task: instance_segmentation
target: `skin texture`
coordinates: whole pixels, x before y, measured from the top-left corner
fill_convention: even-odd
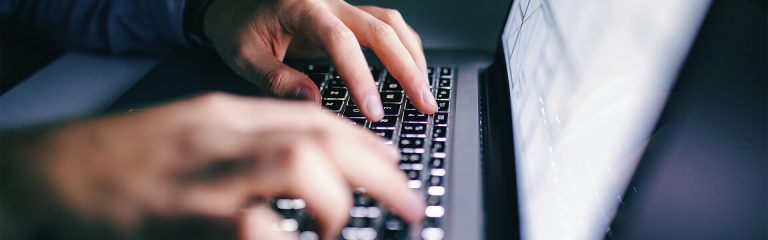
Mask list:
[[[391,208],[407,221],[416,222],[422,218],[424,203],[416,193],[406,187],[406,178],[397,167],[399,152],[365,129],[354,126],[342,118],[324,112],[316,105],[309,103],[250,98],[214,93],[144,111],[78,122],[54,128],[40,135],[34,147],[36,154],[13,154],[26,149],[15,145],[12,149],[3,148],[3,172],[26,173],[18,179],[37,179],[35,189],[47,190],[46,197],[55,203],[50,205],[66,210],[45,212],[68,212],[78,219],[108,225],[122,236],[141,239],[161,238],[152,230],[183,229],[206,232],[194,236],[223,236],[239,234],[241,239],[291,239],[297,236],[274,232],[263,224],[267,222],[273,223],[277,216],[265,207],[264,200],[279,196],[302,198],[319,224],[324,239],[332,239],[347,222],[353,188],[366,188],[368,194]],[[189,228],[190,219],[204,220],[203,228]],[[63,219],[60,217],[40,216],[41,219]],[[230,229],[239,223],[240,230]]]
[[[320,102],[320,92],[310,79],[302,73],[281,63],[288,53],[298,57],[313,56],[325,53],[329,55],[351,92],[353,99],[360,104],[363,113],[370,121],[379,121],[383,116],[381,101],[361,48],[371,48],[392,75],[399,81],[406,93],[419,111],[429,114],[437,112],[437,105],[429,88],[426,76],[426,62],[419,37],[396,10],[371,6],[357,7],[340,0],[271,0],[261,1],[239,0],[213,1],[204,18],[204,30],[218,52],[231,68],[242,77],[283,97],[293,98],[300,96],[316,102]]]

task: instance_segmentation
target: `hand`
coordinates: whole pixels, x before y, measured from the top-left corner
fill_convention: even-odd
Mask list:
[[[45,184],[54,190],[52,195],[75,212],[130,232],[154,219],[164,222],[191,217],[210,219],[237,219],[242,209],[249,207],[254,200],[285,196],[305,199],[310,212],[319,223],[325,240],[334,237],[347,221],[352,199],[352,188],[360,187],[409,222],[417,222],[422,218],[424,202],[416,193],[406,187],[406,177],[395,167],[400,155],[396,149],[384,144],[382,139],[333,115],[322,112],[318,106],[303,103],[256,99],[220,94],[212,94],[140,112],[80,122],[54,130],[37,150],[36,172],[42,173]]]
[[[364,115],[371,121],[379,121],[383,116],[381,101],[360,46],[371,48],[389,71],[399,82],[418,110],[429,115],[437,111],[437,105],[428,85],[425,59],[419,36],[403,19],[397,11],[375,7],[355,7],[341,0],[218,0],[211,3],[204,19],[204,30],[221,56],[234,71],[244,78],[270,90],[280,96],[291,97],[302,96],[319,103],[321,95],[314,83],[304,74],[283,64],[283,60],[287,53],[311,49],[324,49],[330,56],[349,89],[355,101],[359,104]]]

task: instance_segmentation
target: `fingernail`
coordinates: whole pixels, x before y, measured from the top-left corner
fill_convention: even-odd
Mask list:
[[[382,105],[380,101],[376,96],[370,95],[366,98],[365,103],[365,107],[367,111],[371,116],[372,118],[377,119],[381,119],[383,116],[383,112]]]
[[[308,88],[302,87],[304,88],[301,88],[297,91],[296,96],[295,98],[299,100],[314,100],[314,98],[311,90]]]
[[[422,101],[427,104],[433,107],[437,108],[437,104],[435,99],[429,87],[425,86],[424,86],[421,91],[421,93]]]

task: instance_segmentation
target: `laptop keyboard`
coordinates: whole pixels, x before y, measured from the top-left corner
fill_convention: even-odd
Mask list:
[[[352,197],[354,206],[349,211],[350,219],[338,238],[348,240],[400,239],[421,239],[432,240],[443,239],[444,233],[446,206],[446,178],[448,163],[447,155],[450,125],[449,115],[455,71],[453,67],[429,67],[429,80],[439,108],[437,113],[429,115],[418,112],[404,93],[400,84],[383,69],[379,67],[370,68],[380,92],[385,114],[383,120],[376,122],[367,121],[355,103],[351,98],[347,88],[332,66],[322,65],[307,65],[297,67],[310,77],[321,89],[323,110],[338,114],[350,120],[350,124],[364,127],[386,140],[386,144],[396,144],[401,152],[399,167],[409,179],[408,186],[422,194],[426,202],[425,221],[417,226],[410,226],[397,216],[382,207],[373,199],[365,195],[365,189],[357,189]],[[313,229],[311,217],[306,210],[304,200],[279,198],[272,201],[272,207],[285,218],[276,226],[283,231],[294,231],[299,232],[300,239],[318,239],[318,235]]]

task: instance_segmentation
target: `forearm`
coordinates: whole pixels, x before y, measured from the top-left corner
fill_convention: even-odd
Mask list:
[[[187,0],[10,0],[3,3],[2,10],[4,30],[23,38],[32,39],[55,48],[103,52],[115,54],[138,53],[160,53],[189,46],[184,31],[184,7]]]

